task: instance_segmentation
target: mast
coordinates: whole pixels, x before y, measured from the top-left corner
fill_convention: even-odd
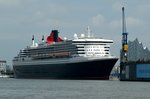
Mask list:
[[[34,39],[34,35],[32,35],[32,45],[34,48],[35,44]]]
[[[42,35],[42,42],[44,42],[44,35]]]
[[[91,31],[89,26],[87,27],[88,37],[92,36],[91,35],[90,31],[91,33]]]

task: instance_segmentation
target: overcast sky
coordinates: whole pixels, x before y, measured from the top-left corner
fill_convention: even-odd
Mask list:
[[[62,38],[65,36],[68,38],[72,39],[74,33],[80,34],[81,32],[86,34],[86,30],[87,26],[90,26],[92,33],[96,36],[114,40],[114,44],[111,49],[111,53],[119,58],[119,52],[121,45],[122,28],[121,19],[121,7],[125,5],[125,9],[127,28],[127,32],[129,32],[129,40],[133,40],[137,38],[146,46],[150,49],[150,32],[149,34],[150,28],[150,0],[0,0],[0,60],[7,60],[9,65],[11,65],[13,57],[16,56],[20,49],[24,49],[27,45],[31,45],[31,40],[33,33],[35,36],[35,42],[41,42],[42,35],[48,36],[52,29],[58,29]]]

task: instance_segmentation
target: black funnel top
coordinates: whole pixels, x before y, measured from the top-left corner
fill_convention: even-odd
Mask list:
[[[52,30],[53,36],[54,41],[57,42],[58,42],[58,32],[59,34],[58,30]]]

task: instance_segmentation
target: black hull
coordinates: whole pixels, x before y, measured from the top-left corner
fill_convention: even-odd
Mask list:
[[[14,70],[15,78],[30,78],[53,79],[105,79],[105,80],[109,79],[109,76],[111,71],[113,67],[117,61],[119,59],[107,59],[103,60],[97,60],[85,62],[73,63],[60,64],[56,64],[44,65],[46,64],[40,65],[36,65],[17,66],[13,66]]]

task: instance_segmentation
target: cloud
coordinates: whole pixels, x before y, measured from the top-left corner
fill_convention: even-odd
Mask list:
[[[122,30],[122,20],[121,18],[117,19],[111,19],[111,20],[107,18],[100,14],[97,15],[92,17],[91,20],[92,25],[97,29],[101,29],[101,31],[105,33],[106,32],[110,33],[115,32],[120,33],[120,30]],[[141,27],[146,27],[146,23],[140,18],[135,17],[131,16],[127,17],[126,18],[126,24],[127,30],[133,31],[138,30],[138,32]]]
[[[127,28],[132,28],[133,29],[138,28],[144,26],[144,21],[141,19],[134,17],[127,17],[126,20],[126,24]],[[122,20],[113,20],[109,23],[108,23],[110,27],[110,28],[115,29],[123,27],[122,26]]]
[[[7,36],[12,35],[14,35],[9,37],[12,38],[12,39],[18,37],[19,39],[19,36],[13,37],[15,35],[30,35],[30,33],[33,33],[38,31],[40,32],[46,30],[47,28],[51,28],[55,27],[64,23],[66,23],[67,22],[62,19],[64,19],[64,15],[67,15],[67,10],[65,6],[59,4],[53,3],[47,4],[49,3],[44,2],[41,2],[41,4],[43,3],[44,6],[38,6],[38,2],[32,0],[30,1],[26,1],[22,2],[19,6],[7,7],[10,3],[11,5],[13,1],[17,4],[18,0],[0,0],[0,3],[6,4],[7,10],[6,8],[4,12],[3,9],[0,9],[2,11],[0,17],[0,33],[2,37],[4,34],[4,38],[2,39],[8,39]],[[8,2],[5,2],[6,1]]]
[[[102,26],[105,24],[105,20],[104,16],[103,16],[100,14],[97,15],[92,17],[92,24],[97,27]]]
[[[20,0],[0,0],[0,5],[2,6],[6,6],[15,5],[19,4]]]
[[[121,2],[116,2],[112,5],[112,9],[115,11],[120,12],[120,8],[121,9],[123,5],[122,6]]]
[[[150,4],[142,4],[135,7],[135,11],[136,9],[135,14],[138,16],[142,16],[143,17],[148,16],[149,18],[149,14],[150,10],[149,12],[150,6]]]
[[[128,27],[133,28],[138,28],[144,25],[144,22],[140,19],[133,17],[127,17],[126,20],[127,22],[126,23]]]
[[[113,29],[116,29],[121,28],[121,20],[113,20],[109,23],[109,27]]]
[[[100,14],[97,15],[92,17],[91,20],[92,25],[96,27],[100,27],[104,29],[106,28],[113,29],[117,29],[121,27],[121,20],[110,20],[110,21],[102,15]]]

